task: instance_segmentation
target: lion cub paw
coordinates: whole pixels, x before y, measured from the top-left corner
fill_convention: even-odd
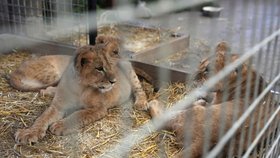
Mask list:
[[[40,95],[43,96],[47,95],[50,96],[54,96],[56,92],[57,88],[55,87],[48,87],[48,88],[40,90]]]
[[[147,104],[148,104],[147,99],[143,97],[144,98],[137,98],[135,101],[134,105],[137,110],[147,110],[148,109]]]
[[[26,129],[18,129],[16,133],[15,134],[15,139],[17,143],[27,144],[28,143],[34,143],[38,142],[38,140],[43,138],[45,136],[46,132],[45,130],[30,128]]]
[[[63,120],[59,120],[61,121],[54,122],[49,128],[50,132],[55,135],[62,136],[70,134],[74,132],[74,129],[73,129],[66,125],[65,121]]]
[[[205,106],[205,108],[208,104],[204,99],[200,99],[198,100],[193,103],[195,106],[200,106],[198,105],[202,106]]]
[[[153,118],[159,116],[161,113],[162,115],[163,110],[162,107],[163,107],[161,102],[157,100],[153,100],[149,102],[148,105],[149,110],[150,114]]]

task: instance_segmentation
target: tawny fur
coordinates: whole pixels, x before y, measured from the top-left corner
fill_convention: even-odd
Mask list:
[[[54,94],[55,89],[40,90],[50,87],[56,86],[61,78],[62,74],[65,70],[71,59],[72,55],[49,55],[33,58],[23,62],[15,71],[10,74],[9,79],[10,85],[17,89],[21,91],[37,91],[41,90],[42,94]],[[103,43],[107,43],[107,47],[111,47],[115,49],[111,53],[111,57],[118,57],[120,42],[121,41],[113,37],[107,36],[99,36],[95,39],[97,44]]]
[[[126,102],[131,96],[133,94],[135,98],[135,107],[142,110],[146,109],[147,99],[139,81],[130,63],[111,56],[117,54],[113,51],[117,49],[117,45],[108,47],[108,44],[104,43],[93,46],[85,46],[78,49],[77,54],[70,62],[63,74],[57,88],[56,93],[50,107],[45,110],[42,115],[38,117],[33,125],[26,129],[19,129],[15,135],[16,142],[23,143],[35,142],[44,137],[48,128],[54,135],[66,135],[74,132],[82,127],[102,118],[106,115],[108,109]]]
[[[16,89],[23,91],[39,91],[43,95],[54,95],[56,90],[55,91],[55,87],[58,83],[61,78],[62,74],[65,70],[72,56],[68,55],[46,55],[48,56],[43,56],[35,58],[30,59],[22,63],[15,71],[10,74],[9,79],[10,85]],[[115,37],[109,36],[98,36],[96,39],[96,44],[104,44],[112,49],[110,56],[114,58],[120,58],[121,44],[122,46],[121,40]],[[148,82],[152,83],[153,79],[142,70],[137,68],[135,70],[136,74],[142,77],[148,81]]]
[[[259,79],[259,83],[256,86],[258,95],[262,91],[262,87],[266,84],[262,77],[258,75],[250,66],[244,63],[237,68],[227,76],[224,80],[220,81],[217,85],[213,86],[213,90],[216,96],[212,102],[214,104],[220,103],[224,100],[230,100],[234,99],[236,90],[239,88],[241,89],[240,97],[244,97],[248,91],[250,92],[248,97],[250,101],[254,97],[255,89],[255,83],[257,78]],[[201,61],[197,72],[195,75],[195,81],[197,84],[201,84],[209,78],[209,76],[215,75],[217,73],[225,67],[225,65],[234,61],[238,58],[238,55],[229,54],[230,50],[229,45],[225,42],[220,42],[216,48],[216,52],[214,58],[208,58]],[[240,73],[242,77],[241,82],[237,87],[238,73]],[[229,95],[224,99],[222,98],[225,91]],[[251,81],[247,78],[249,73],[251,73]],[[247,83],[251,83],[249,87],[247,91]]]
[[[239,98],[234,98],[233,94],[235,93],[236,89],[237,75],[236,71],[232,72],[227,79],[229,82],[228,86],[229,88],[229,96],[223,100],[223,94],[225,87],[222,82],[215,86],[215,98],[210,106],[205,106],[205,102],[198,101],[194,103],[192,107],[183,111],[177,116],[175,118],[168,122],[165,128],[175,132],[178,143],[183,146],[186,139],[185,133],[191,136],[187,146],[184,146],[184,150],[176,155],[176,157],[183,157],[188,155],[191,158],[197,158],[202,157],[205,134],[205,129],[211,129],[209,148],[212,148],[219,140],[219,135],[221,124],[221,115],[224,119],[224,131],[227,131],[233,124],[233,115],[237,115],[237,118],[241,116],[252,101],[253,94],[257,77],[260,79],[260,85],[256,85],[256,87],[261,86],[265,84],[263,79],[259,76],[258,76],[254,70],[249,71],[248,65],[244,64],[238,69],[243,77],[240,85],[241,87],[241,94]],[[252,114],[238,130],[235,137],[235,144],[233,144],[233,152],[236,156],[240,147],[243,153],[248,147],[248,146],[256,136],[257,124],[260,124],[260,129],[264,126],[265,116],[265,111],[272,112],[275,107],[269,103],[271,103],[271,95],[268,94],[265,98],[258,106]],[[225,65],[225,56],[227,53],[229,47],[224,41],[217,45],[216,56],[214,62],[209,59],[206,59],[201,62],[196,78],[199,82],[203,82],[209,78],[209,64],[214,64],[212,75],[213,75],[220,71]],[[162,103],[157,100],[153,100],[148,104],[151,116],[156,117],[162,113]],[[256,119],[252,123],[252,135],[251,142],[248,142],[249,136],[250,119],[254,117]],[[246,77],[250,71],[252,74],[252,81],[250,84],[249,89],[246,89],[246,84],[248,80]],[[241,133],[242,127],[245,132],[244,143],[240,145]],[[245,104],[245,92],[250,90],[249,97],[250,101]],[[235,55],[231,57],[231,62],[237,59]],[[279,121],[279,115],[275,122]],[[260,117],[260,122],[258,122],[258,117]],[[259,89],[258,94],[260,93],[261,89]],[[271,130],[267,131],[271,133]],[[226,147],[227,150],[228,145]]]
[[[65,55],[50,55],[48,56],[42,56],[37,58],[33,58],[22,63],[15,71],[10,74],[9,79],[10,85],[19,90],[24,91],[38,91],[38,90],[46,88],[50,86],[56,86],[58,83],[60,79],[70,60],[71,56]]]

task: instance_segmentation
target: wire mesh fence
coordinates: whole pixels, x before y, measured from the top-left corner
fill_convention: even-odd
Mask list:
[[[53,0],[22,0],[2,0],[1,3],[1,14],[2,32],[18,34],[40,39],[47,40],[55,41],[66,44],[79,46],[80,45],[84,45],[88,43],[87,30],[87,25],[78,19],[86,16],[88,10],[87,5],[87,1],[83,0],[80,1],[76,0],[65,0],[61,1]],[[64,27],[71,30],[67,30],[67,36],[62,37],[58,37],[58,35],[52,31],[59,27]],[[71,16],[73,18],[64,18]],[[72,26],[69,28],[66,26]]]
[[[179,101],[173,101],[167,109],[167,101],[172,93],[166,92],[155,97],[149,97],[148,110],[151,120],[133,128],[125,127],[119,131],[121,136],[100,152],[94,152],[99,145],[95,144],[84,151],[74,151],[74,157],[85,152],[87,156],[114,157],[147,157],[140,152],[148,152],[153,149],[149,156],[154,157],[260,157],[274,158],[279,157],[280,153],[280,65],[279,37],[280,31],[280,5],[278,0],[225,0],[215,1],[215,7],[223,7],[219,18],[202,17],[200,2],[206,1],[185,1],[181,0],[171,1],[159,0],[145,3],[139,0],[137,8],[141,4],[145,12],[147,8],[151,19],[142,19],[141,22],[158,23],[168,27],[175,27],[175,31],[188,33],[191,38],[205,38],[210,48],[207,55],[201,55],[198,64],[188,69],[195,69],[195,71],[184,85],[191,88],[188,92],[186,89]],[[97,16],[100,23],[109,25],[110,30],[116,29],[114,24],[140,20],[137,18],[135,5],[131,2],[117,1],[114,5],[114,10],[106,11],[97,10],[98,13],[88,11],[88,1],[82,0],[2,0],[0,6],[0,33],[11,33],[28,37],[78,46],[89,44],[89,30],[98,29],[88,21]],[[139,147],[137,154],[133,153],[135,147],[156,132],[168,129],[178,145],[176,152],[169,153],[169,148],[161,145],[161,141],[156,142],[154,146]],[[127,126],[131,125],[131,114],[125,107],[120,110],[124,111],[120,116]],[[185,56],[179,56],[177,61],[166,59],[172,62],[181,64],[181,71],[187,72],[188,67],[183,66]],[[172,77],[168,74],[158,73],[158,78],[163,79]],[[196,44],[197,40],[191,40],[189,50]],[[72,144],[76,148],[76,138],[71,138]],[[110,140],[110,136],[100,144],[105,144]],[[173,47],[169,49],[160,51],[172,51]],[[164,38],[161,34],[158,38]],[[187,59],[193,56],[186,56]],[[167,137],[166,132],[163,137]]]

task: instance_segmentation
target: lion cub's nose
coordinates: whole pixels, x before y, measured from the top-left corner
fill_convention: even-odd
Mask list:
[[[110,79],[109,81],[112,85],[113,84],[117,81],[116,78],[112,78],[114,79]]]

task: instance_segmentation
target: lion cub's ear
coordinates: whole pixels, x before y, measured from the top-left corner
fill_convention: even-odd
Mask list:
[[[88,59],[83,57],[80,57],[77,55],[74,60],[75,66],[78,71],[80,70],[87,65],[91,63],[92,62]]]
[[[106,43],[107,39],[106,41],[106,36],[102,35],[100,35],[96,37],[95,42],[97,44],[101,44]]]
[[[224,68],[225,64],[227,59],[226,58],[227,54],[228,56],[230,52],[230,48],[227,42],[223,41],[221,42],[219,42],[216,47],[215,52],[216,50],[216,70],[219,71]]]
[[[79,70],[83,67],[91,63],[92,63],[91,54],[91,52],[95,52],[91,49],[95,49],[92,47],[83,46],[83,47],[77,49],[77,53],[74,59],[74,63],[75,67]]]
[[[220,53],[224,55],[229,52],[230,52],[230,48],[227,42],[223,41],[221,42],[219,42],[216,47],[216,53]]]
[[[86,58],[81,58],[80,65],[83,67],[88,64],[92,62],[88,59]]]
[[[121,39],[120,39],[116,37],[112,36],[98,35],[100,36],[96,37],[96,44],[103,44],[107,47],[106,48],[110,53],[111,57],[118,58],[120,58],[121,55],[120,54],[121,50],[123,50],[122,46],[122,42]]]

